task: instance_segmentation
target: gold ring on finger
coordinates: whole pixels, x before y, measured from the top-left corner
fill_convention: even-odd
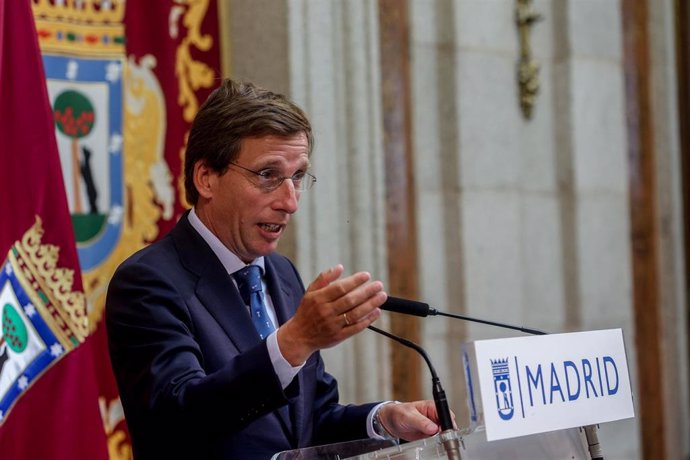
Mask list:
[[[351,324],[348,318],[347,313],[343,313],[343,317],[345,321],[345,326],[349,326]]]

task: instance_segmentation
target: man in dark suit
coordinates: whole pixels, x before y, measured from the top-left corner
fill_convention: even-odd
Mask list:
[[[106,304],[106,320],[111,358],[133,444],[135,459],[265,459],[277,452],[298,447],[372,437],[393,437],[412,440],[436,434],[438,428],[435,408],[431,401],[339,405],[337,383],[326,371],[318,350],[333,346],[360,332],[377,319],[386,296],[381,281],[373,281],[365,271],[344,277],[341,264],[324,271],[305,289],[292,262],[275,252],[277,244],[298,204],[300,193],[312,186],[316,179],[308,172],[313,141],[311,126],[301,109],[284,97],[249,84],[226,80],[205,102],[192,124],[185,159],[185,184],[187,199],[193,206],[166,237],[130,257],[118,269],[110,283]],[[248,273],[258,276],[247,282]]]

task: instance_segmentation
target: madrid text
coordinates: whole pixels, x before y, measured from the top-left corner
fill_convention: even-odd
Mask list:
[[[577,362],[569,360],[533,365],[525,365],[524,370],[529,398],[529,406],[553,404],[555,402],[575,401],[581,398],[597,398],[615,395],[618,391],[619,385],[619,379],[618,368],[614,359],[608,355],[591,359],[584,358]]]

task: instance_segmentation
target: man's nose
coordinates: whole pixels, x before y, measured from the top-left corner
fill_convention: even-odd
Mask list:
[[[279,209],[291,214],[297,211],[300,191],[296,189],[294,184],[291,178],[286,178],[274,192],[277,196],[276,203]]]

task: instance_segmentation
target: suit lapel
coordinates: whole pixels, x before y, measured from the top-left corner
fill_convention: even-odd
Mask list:
[[[260,342],[260,338],[253,325],[242,300],[229,275],[214,253],[199,234],[194,230],[185,214],[172,232],[181,261],[186,268],[198,276],[195,293],[199,300],[224,330],[239,352],[246,351]]]
[[[246,310],[246,306],[231,281],[230,277],[227,273],[223,280],[206,277],[201,278],[197,284],[196,295],[214,318],[221,326],[240,353],[257,345],[261,340]],[[224,270],[221,264],[222,273],[225,274]]]
[[[171,233],[173,237],[181,259],[186,268],[197,275],[198,279],[195,293],[199,300],[221,326],[240,353],[257,345],[261,340],[247,312],[243,301],[223,265],[203,239],[190,224],[185,213]],[[294,295],[289,288],[290,285],[268,256],[266,260],[266,282],[280,326],[295,313],[289,306],[294,305]],[[295,411],[289,404],[280,408],[274,412],[289,439],[292,438],[293,445],[297,445],[297,436],[302,427],[301,412],[295,423],[291,421]],[[298,406],[302,407],[300,393]],[[294,431],[292,427],[301,427]]]

